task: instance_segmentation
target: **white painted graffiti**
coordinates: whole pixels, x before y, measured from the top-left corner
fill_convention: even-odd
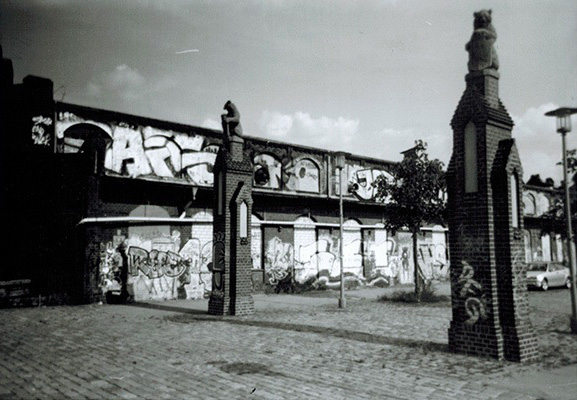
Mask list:
[[[463,269],[458,279],[459,285],[461,285],[461,289],[459,292],[460,297],[465,298],[465,310],[469,318],[464,322],[468,325],[473,325],[480,319],[485,319],[487,316],[486,305],[484,299],[478,293],[483,290],[480,283],[473,279],[474,273],[473,267],[466,261],[462,260]]]
[[[372,185],[377,181],[378,177],[383,176],[388,179],[392,179],[392,175],[386,171],[374,168],[368,169],[359,165],[347,165],[345,168],[346,177],[343,183],[343,193],[347,193],[349,187],[354,195],[365,200],[372,200],[376,195],[376,188]],[[335,172],[334,183],[335,181],[335,194],[339,194],[338,179],[338,172]]]
[[[446,250],[444,243],[421,243],[419,246],[419,256],[423,262],[423,272],[428,279],[446,279],[449,271]]]
[[[89,120],[67,112],[60,112],[58,116],[58,122],[56,128],[57,137],[63,144],[63,152],[77,152],[82,145],[85,139],[76,137],[67,137],[67,131],[79,124],[88,124],[100,128],[112,139],[112,143],[108,146],[104,161],[106,170],[115,173],[135,178],[150,176],[154,177],[183,179],[200,186],[212,186],[213,182],[212,168],[219,148],[219,144],[213,143],[204,136],[155,128],[150,126],[131,126],[122,122],[116,123],[105,123]]]
[[[294,253],[292,244],[284,242],[276,236],[268,241],[265,256],[265,270],[271,285],[275,285],[284,279],[290,278],[291,270],[294,265]]]
[[[283,183],[283,190],[317,193],[320,191],[319,174],[319,168],[314,161],[306,158],[296,159],[285,158],[282,163],[272,156],[268,154],[258,154],[254,159],[254,184],[259,187],[279,189]]]
[[[135,129],[129,127],[119,126],[113,130],[113,142],[105,157],[105,167],[109,170],[134,177],[153,175],[158,177],[183,178],[202,186],[211,186],[213,182],[212,170],[218,149],[218,145],[206,143],[206,139],[202,136],[181,134],[169,131],[165,131],[150,127]]]
[[[50,131],[47,130],[47,127],[52,126],[53,122],[52,118],[48,117],[40,116],[36,116],[32,118],[33,125],[31,130],[32,134],[31,137],[34,144],[44,146],[50,146],[51,142],[51,138]]]
[[[215,232],[213,242],[213,250],[212,254],[213,258],[212,265],[213,280],[212,281],[212,297],[224,297],[224,275],[226,272],[226,255],[225,236],[223,232]]]
[[[121,285],[120,272],[125,262],[128,272],[128,278],[127,285],[129,293],[138,301],[151,299],[202,298],[207,296],[211,289],[212,274],[209,270],[208,261],[212,256],[212,242],[208,242],[202,245],[199,239],[191,238],[180,249],[180,233],[176,231],[170,236],[151,237],[153,239],[144,239],[138,235],[133,235],[125,241],[124,236],[116,235],[112,241],[101,245],[100,268],[101,280],[100,284],[103,292],[120,290]],[[121,245],[126,247],[124,260],[120,249]],[[150,227],[152,233],[154,228]]]

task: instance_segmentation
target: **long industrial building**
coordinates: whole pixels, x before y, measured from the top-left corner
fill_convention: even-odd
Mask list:
[[[54,101],[51,80],[28,75],[21,84],[13,84],[11,62],[2,60],[2,88],[0,178],[2,183],[0,203],[3,229],[2,252],[8,256],[0,267],[0,299],[3,304],[14,304],[31,298],[44,303],[105,301],[107,294],[119,291],[121,279],[127,279],[129,293],[137,301],[152,299],[192,299],[206,297],[211,291],[213,165],[222,139],[219,131]],[[337,286],[340,275],[339,248],[339,180],[333,151],[245,136],[245,150],[253,161],[252,276],[254,291],[287,290]],[[402,284],[413,282],[412,239],[408,232],[387,233],[383,205],[376,201],[372,183],[381,175],[387,176],[394,162],[348,154],[344,171],[343,271],[347,287]],[[561,240],[553,226],[544,231],[541,217],[559,191],[545,185],[527,185],[524,195],[526,259],[563,260]],[[449,268],[445,226],[441,225],[424,226],[419,241],[418,260],[424,275],[430,279],[447,279]],[[123,265],[127,265],[127,277],[122,277]]]

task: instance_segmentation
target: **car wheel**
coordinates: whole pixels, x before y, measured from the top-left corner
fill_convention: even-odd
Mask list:
[[[568,277],[566,280],[565,285],[569,290],[571,287],[571,279]]]
[[[542,281],[541,288],[543,291],[547,291],[548,289],[549,288],[547,279],[545,279]]]

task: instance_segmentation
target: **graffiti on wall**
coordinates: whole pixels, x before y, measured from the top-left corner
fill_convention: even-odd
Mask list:
[[[351,193],[358,198],[365,200],[373,200],[377,193],[376,189],[373,185],[380,176],[383,176],[388,179],[392,179],[392,175],[388,172],[384,170],[375,168],[368,168],[364,166],[356,164],[347,164],[344,169],[344,175],[342,185],[343,194]],[[338,169],[334,169],[331,181],[333,182],[332,193],[337,195],[340,193],[339,186],[339,174]]]
[[[301,245],[298,250],[298,256],[295,262],[295,280],[301,284],[314,277],[327,284],[340,281],[340,265],[338,239],[334,241],[325,237],[306,245]],[[356,239],[343,245],[343,275],[347,277],[353,277],[364,281],[362,268],[361,239]]]
[[[468,325],[474,325],[480,320],[486,319],[490,311],[490,300],[484,292],[484,289],[475,277],[475,268],[466,260],[462,258],[461,263],[462,270],[457,279],[457,285],[456,292],[459,297],[464,300],[464,306],[467,318],[464,322]],[[460,224],[457,230],[461,247],[461,253],[463,257],[472,256],[482,254],[487,247],[487,239],[481,235],[468,233],[465,224]]]
[[[465,300],[464,304],[468,319],[464,322],[468,325],[473,325],[478,322],[479,319],[486,319],[487,315],[486,299],[482,292],[482,285],[474,279],[474,268],[466,261],[462,259],[462,271],[458,279],[458,283],[460,287],[459,296]]]
[[[401,258],[396,252],[396,243],[394,239],[390,238],[379,243],[376,243],[370,239],[365,239],[364,249],[365,251],[365,275],[368,286],[387,286],[397,284],[401,282],[403,276],[402,272],[403,264],[404,263],[400,262]],[[408,269],[408,263],[406,268]]]
[[[364,169],[363,167],[356,165],[349,165],[347,169],[348,177],[348,182],[354,189],[354,194],[359,197],[365,200],[372,200],[376,195],[376,189],[373,185],[379,176],[383,175],[388,178],[392,176],[388,172],[377,169]]]
[[[295,280],[301,284],[312,278],[319,278],[323,277],[327,280],[334,268],[338,255],[332,245],[332,242],[327,239],[321,239],[306,245],[301,245],[298,250],[297,258],[295,261]]]
[[[33,144],[43,146],[50,146],[52,141],[50,129],[48,127],[52,126],[53,122],[52,118],[40,115],[32,118],[32,123],[31,136]]]
[[[183,258],[180,254],[170,251],[155,250],[148,251],[136,246],[132,246],[128,249],[129,265],[129,269],[131,276],[138,276],[140,272],[150,279],[159,278],[165,276],[174,278],[180,276],[190,265],[190,260]]]
[[[196,135],[189,135],[165,131],[150,127],[135,128],[119,126],[114,129],[111,148],[107,151],[105,159],[105,168],[116,173],[133,177],[148,176],[153,176],[185,179],[195,184],[203,186],[210,186],[213,182],[212,170],[218,149],[218,146],[206,142],[206,138]]]
[[[290,191],[294,191],[318,193],[320,189],[319,176],[319,168],[311,159],[300,159],[296,160],[291,160],[287,162],[283,169],[283,179],[285,183],[285,187]]]
[[[226,257],[225,251],[224,234],[221,232],[215,232],[214,235],[212,256],[213,254],[212,269],[213,278],[212,285],[212,297],[224,297],[224,277],[226,264],[225,255]]]
[[[180,247],[180,235],[179,231],[173,231],[171,235],[154,236],[150,239],[137,234],[131,234],[127,240],[124,235],[116,234],[111,242],[101,244],[100,269],[100,285],[103,291],[119,291],[121,287],[121,269],[127,262],[128,276],[127,288],[130,295],[137,301],[152,299],[203,298],[209,295],[211,288],[212,276],[209,270],[209,261],[212,256],[212,242],[202,243],[198,238],[192,238],[187,241],[184,246]],[[120,250],[120,246],[126,246],[126,261],[123,260]]]
[[[390,237],[387,239],[388,243],[387,247],[388,259],[388,270],[389,274],[384,274],[390,277],[390,284],[400,284],[413,283],[414,279],[413,273],[414,267],[413,258],[412,239],[410,234],[405,232],[397,232],[396,237]]]
[[[120,292],[122,283],[121,280],[121,269],[123,266],[123,261],[120,253],[118,250],[118,245],[114,246],[112,241],[104,244],[100,243],[100,280],[99,285],[104,293],[111,291],[112,292]]]
[[[339,243],[340,237],[338,229],[317,228],[315,241],[300,242],[298,246],[294,245],[293,231],[283,227],[282,232],[271,228],[265,235],[264,267],[269,284],[275,286],[280,282],[289,281],[299,284],[310,282],[322,283],[329,286],[340,282],[340,258]],[[360,285],[379,286],[412,283],[414,279],[414,272],[411,234],[406,232],[397,232],[396,237],[388,237],[383,229],[370,229],[361,234],[361,231],[345,231],[343,250],[343,273],[346,280],[357,280]],[[419,238],[417,259],[426,278],[432,280],[444,280],[448,278],[449,270],[449,263],[447,258],[444,232],[438,236],[428,232],[424,239]]]
[[[268,154],[260,154],[253,159],[254,169],[254,184],[258,187],[277,189],[281,188],[281,169],[282,171],[281,163],[274,157]]]
[[[281,161],[277,160],[274,156],[267,154],[260,154],[253,158],[254,166],[254,176],[253,181],[256,187],[275,189],[281,189],[293,192],[302,192],[319,193],[320,189],[319,174],[319,167],[313,160],[306,158],[294,159],[286,158]]]
[[[423,273],[427,279],[444,280],[448,278],[448,270],[449,272],[446,247],[444,243],[436,242],[438,243],[419,243],[419,260],[422,262],[421,267]]]
[[[106,151],[105,162],[105,169],[110,173],[136,178],[143,177],[151,177],[172,178],[185,180],[199,186],[212,186],[213,182],[212,170],[219,146],[214,140],[199,135],[160,129],[149,126],[131,126],[122,122],[105,124],[96,121],[86,120],[71,113],[64,113],[60,112],[58,117],[57,126],[57,136],[64,144],[63,152],[77,152],[82,146],[84,139],[75,137],[67,137],[68,130],[79,124],[89,124],[102,129],[111,139]]]
[[[273,286],[277,286],[280,283],[291,279],[294,265],[294,257],[293,244],[285,241],[277,236],[275,236],[266,242],[265,259],[265,271],[269,284]]]

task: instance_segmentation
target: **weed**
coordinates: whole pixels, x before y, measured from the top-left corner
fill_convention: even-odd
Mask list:
[[[398,290],[389,295],[384,295],[379,297],[378,301],[383,302],[391,302],[414,303],[432,303],[447,302],[450,300],[448,296],[436,294],[435,289],[432,282],[427,282],[422,289],[421,294],[419,299],[414,291],[406,291]]]

